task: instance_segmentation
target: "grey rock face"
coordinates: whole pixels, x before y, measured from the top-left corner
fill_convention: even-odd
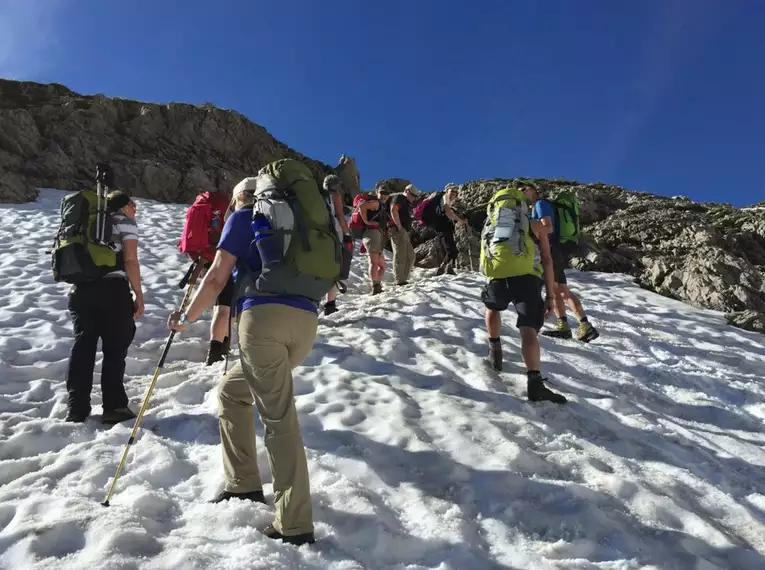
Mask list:
[[[213,107],[173,103],[162,105],[101,96],[82,96],[60,85],[0,80],[0,202],[21,202],[35,199],[37,186],[76,190],[92,186],[96,162],[107,162],[112,166],[118,186],[132,195],[176,202],[190,202],[200,191],[211,190],[229,191],[242,177],[256,173],[259,168],[274,160],[290,157],[303,161],[310,167],[319,182],[333,170],[325,164],[309,159],[273,138],[267,131],[238,113]]]

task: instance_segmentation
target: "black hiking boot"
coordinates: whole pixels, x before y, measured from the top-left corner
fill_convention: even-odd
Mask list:
[[[74,410],[70,408],[67,413],[65,420],[66,422],[77,423],[82,423],[90,416],[90,411],[78,410]]]
[[[138,416],[129,407],[123,407],[103,412],[101,419],[102,423],[112,425],[136,418]]]
[[[496,371],[501,371],[503,366],[503,355],[501,346],[500,342],[489,342],[489,348],[488,361],[492,367]]]
[[[338,309],[335,301],[331,301],[324,304],[323,313],[326,317],[338,311],[340,309]]]
[[[376,295],[382,293],[383,290],[382,285],[380,282],[373,282],[373,288],[372,295]]]
[[[225,360],[225,354],[223,351],[223,343],[220,341],[211,340],[210,343],[207,355],[206,362],[206,367],[218,362]]]
[[[451,264],[448,264],[445,270],[445,271],[447,274],[456,275],[456,272],[453,263],[449,263]]]
[[[408,285],[408,281],[398,281],[396,284],[399,286],[404,286]]]
[[[261,490],[243,493],[236,493],[224,490],[208,503],[215,504],[232,499],[248,500],[254,502],[258,502],[263,504],[267,504],[263,491]]]
[[[221,351],[224,356],[229,354],[230,350],[230,339],[227,335],[224,339],[221,344]]]
[[[439,276],[443,274],[446,268],[445,267],[443,264],[439,266],[435,274],[437,276]]]
[[[272,525],[269,525],[260,531],[265,536],[272,539],[280,539],[284,542],[298,546],[305,544],[313,544],[315,541],[314,532],[299,534],[300,535],[285,536],[278,532]]]
[[[533,402],[548,401],[559,404],[563,404],[567,403],[567,399],[562,395],[552,391],[544,385],[544,379],[538,373],[535,375],[529,375],[527,382],[527,394],[528,400]]]

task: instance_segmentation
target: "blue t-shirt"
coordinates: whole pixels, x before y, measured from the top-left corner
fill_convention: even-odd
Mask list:
[[[554,239],[557,239],[557,234],[555,230],[556,225],[555,222],[555,213],[552,204],[548,201],[540,199],[535,202],[532,211],[531,216],[533,220],[540,220],[544,217],[549,217],[553,227],[553,233],[549,235]]]
[[[234,279],[238,277],[238,272],[247,268],[256,273],[261,270],[261,261],[259,253],[254,243],[253,231],[251,227],[252,219],[252,207],[245,207],[229,216],[224,226],[217,248],[237,257],[237,266],[234,270]],[[237,310],[240,314],[249,308],[258,305],[274,303],[286,305],[315,313],[317,312],[317,304],[306,298],[293,296],[281,296],[265,295],[263,296],[245,296],[237,299]]]

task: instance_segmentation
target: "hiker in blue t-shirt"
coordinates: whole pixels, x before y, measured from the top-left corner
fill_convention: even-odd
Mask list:
[[[250,296],[245,294],[236,299],[240,361],[222,378],[218,393],[218,408],[225,477],[224,490],[211,502],[215,503],[235,498],[265,503],[255,447],[256,437],[253,415],[253,404],[257,407],[265,429],[264,439],[272,471],[276,513],[274,523],[260,531],[267,536],[295,544],[314,542],[311,499],[306,457],[294,400],[292,372],[311,352],[318,327],[318,304],[304,297],[262,294]],[[185,313],[173,312],[168,319],[169,329],[180,332],[202,315],[226,284],[232,271],[260,273],[261,259],[254,241],[252,207],[256,178],[246,178],[233,189],[234,213],[228,217],[212,264]],[[240,280],[237,274],[237,293]]]
[[[565,271],[569,258],[574,252],[569,249],[568,244],[561,243],[555,231],[556,225],[554,206],[548,201],[539,198],[536,188],[530,185],[522,185],[520,188],[532,204],[531,219],[540,221],[547,230],[553,264],[554,279],[556,287],[554,311],[558,320],[554,328],[543,331],[541,334],[556,338],[571,338],[572,334],[566,314],[566,304],[579,321],[579,325],[576,335],[577,339],[586,342],[593,340],[600,335],[588,320],[578,296],[571,292],[568,286]]]

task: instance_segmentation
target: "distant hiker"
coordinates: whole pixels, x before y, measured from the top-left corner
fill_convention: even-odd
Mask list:
[[[365,193],[358,194],[354,199],[350,227],[353,233],[354,238],[361,239],[369,257],[369,276],[373,286],[372,295],[382,293],[382,280],[387,266],[383,252],[385,243],[385,236],[383,232],[387,222],[387,204],[390,199],[390,192],[385,188],[381,186],[376,189],[375,194]]]
[[[546,400],[556,403],[566,403],[565,397],[550,390],[545,386],[540,370],[541,361],[538,334],[544,323],[545,316],[552,308],[554,285],[552,262],[548,244],[540,224],[530,220],[528,204],[524,196],[518,189],[508,188],[495,192],[487,208],[487,217],[481,236],[480,271],[489,278],[482,292],[481,298],[486,308],[485,320],[489,339],[489,362],[496,371],[502,371],[503,359],[500,336],[501,326],[501,314],[512,302],[517,312],[516,326],[520,332],[523,358],[527,373],[527,398],[532,401]],[[541,290],[544,285],[547,299],[542,299]]]
[[[311,498],[306,456],[295,406],[292,372],[311,352],[318,326],[317,306],[340,276],[341,236],[336,232],[329,205],[306,165],[286,158],[263,167],[256,177],[245,178],[234,189],[234,213],[227,219],[214,261],[184,314],[172,313],[167,321],[170,330],[181,331],[201,315],[225,286],[232,271],[236,268],[236,299],[240,360],[221,380],[218,394],[220,429],[225,477],[224,489],[212,502],[216,503],[234,498],[266,503],[257,460],[253,403],[257,408],[265,429],[264,439],[273,478],[275,521],[260,532],[268,537],[299,545],[314,542]],[[294,199],[284,193],[289,188]]]
[[[207,191],[198,195],[193,203],[187,210],[181,238],[178,244],[180,251],[193,260],[203,259],[205,270],[209,270],[214,257],[224,224],[224,220],[230,201],[228,194],[217,191]],[[232,298],[234,293],[234,280],[232,275],[216,300],[210,328],[210,342],[206,359],[206,366],[224,360],[230,349],[229,330],[230,332]]]
[[[323,188],[331,197],[332,212],[336,221],[336,230],[343,235],[343,251],[345,267],[341,276],[341,280],[348,277],[351,259],[354,246],[353,238],[344,213],[344,193],[343,185],[339,177],[335,175],[327,175],[323,182]],[[326,296],[326,301],[323,308],[324,315],[331,315],[337,311],[336,298],[338,294],[338,287],[334,286]]]
[[[125,360],[136,330],[134,321],[144,314],[144,301],[138,257],[138,232],[135,220],[137,206],[130,196],[118,190],[102,194],[106,199],[99,199],[97,190],[85,190],[67,196],[62,200],[61,223],[54,248],[54,280],[73,284],[69,294],[68,306],[72,319],[74,339],[66,374],[68,422],[84,422],[91,412],[91,395],[96,354],[99,338],[102,343],[103,360],[101,372],[102,423],[113,424],[134,418],[136,414],[129,408],[124,385]],[[100,165],[103,187],[113,187],[113,175],[106,165]]]
[[[414,217],[423,225],[432,228],[437,233],[437,239],[443,259],[435,275],[440,275],[445,272],[451,274],[455,273],[455,264],[458,257],[458,251],[454,231],[454,223],[467,224],[467,219],[457,215],[452,208],[458,197],[458,186],[454,184],[448,184],[443,192],[437,192],[424,200],[414,209]]]
[[[403,193],[393,196],[390,203],[390,214],[388,224],[388,231],[393,251],[394,276],[398,285],[407,285],[415,260],[415,254],[410,235],[412,227],[412,204],[421,192],[412,184],[408,184]]]
[[[578,209],[568,203],[566,198],[576,200],[575,196],[567,195],[562,196],[553,203],[539,198],[537,190],[532,184],[522,184],[520,189],[533,205],[532,219],[540,222],[544,233],[549,236],[555,283],[554,309],[557,319],[556,326],[550,330],[543,331],[542,335],[558,338],[573,338],[566,314],[566,303],[580,323],[575,336],[579,341],[588,342],[598,338],[599,333],[588,320],[579,298],[568,287],[565,271],[570,255],[575,251],[579,228]]]

